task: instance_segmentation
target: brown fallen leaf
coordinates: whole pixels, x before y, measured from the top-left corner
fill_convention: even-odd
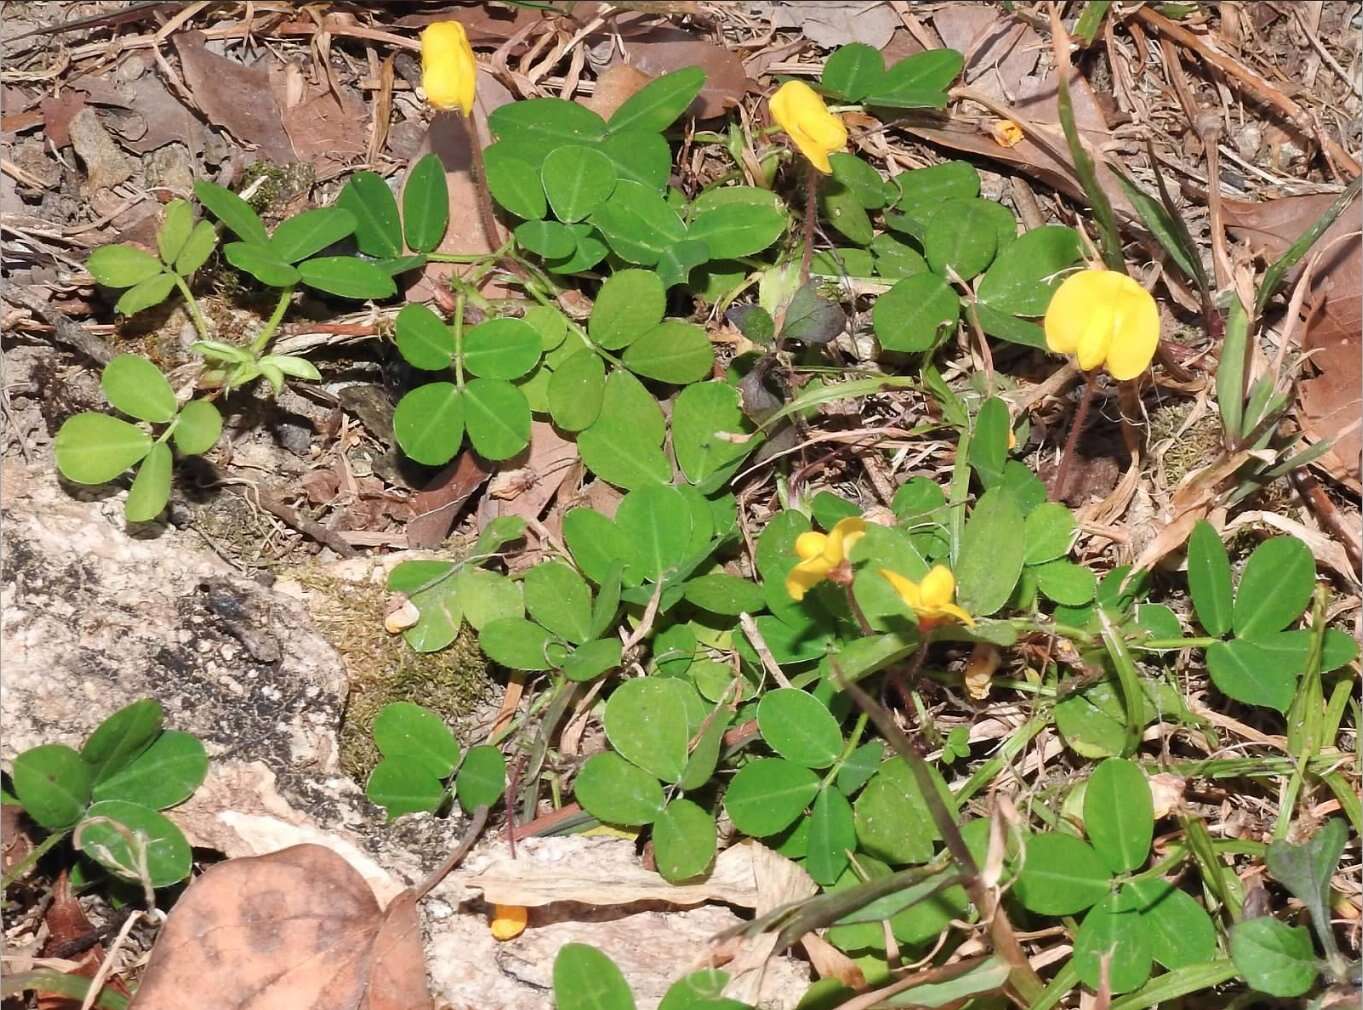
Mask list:
[[[631,64],[648,75],[656,77],[690,66],[700,66],[706,73],[706,82],[688,112],[702,120],[722,115],[734,107],[751,86],[738,53],[696,37],[692,33],[669,26],[657,26],[640,32],[629,39],[628,48]]]
[[[262,156],[279,163],[289,163],[295,160],[294,151],[283,125],[280,110],[271,91],[268,69],[262,65],[248,66],[207,51],[203,32],[175,32],[171,37],[180,57],[184,79],[200,109],[213,124],[225,128],[239,141],[259,148]]]
[[[315,845],[300,845],[263,856],[230,860],[211,867],[190,885],[171,912],[153,950],[130,1010],[184,1010],[189,993],[197,1010],[432,1010],[414,892],[404,890],[383,911],[361,875],[331,850]]]
[[[104,947],[98,942],[98,933],[72,892],[67,875],[63,872],[59,876],[53,891],[53,899],[44,916],[47,935],[39,952],[40,957],[74,963],[65,973],[94,979],[105,957]],[[40,1010],[79,1010],[81,999],[37,990],[36,1007]],[[106,983],[109,988],[127,996],[127,988],[118,978]]]
[[[125,155],[99,121],[93,108],[85,107],[73,116],[67,125],[71,141],[86,170],[90,193],[112,187],[131,178],[134,170],[131,160]]]
[[[439,546],[447,537],[459,511],[477,489],[487,480],[489,474],[473,450],[465,450],[457,459],[442,469],[423,490],[414,495],[411,502],[415,515],[405,528],[409,548],[433,548]]]
[[[322,181],[338,176],[347,166],[366,153],[366,109],[358,99],[346,92],[344,104],[329,88],[318,88],[308,97],[283,111],[282,122],[298,160],[314,164],[317,180]]]
[[[605,119],[609,119],[619,107],[653,78],[637,68],[624,63],[613,63],[598,75],[595,92],[583,101],[584,105]]]

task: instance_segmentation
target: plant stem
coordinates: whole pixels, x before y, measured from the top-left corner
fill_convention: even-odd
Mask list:
[[[1063,502],[1067,488],[1068,479],[1079,436],[1086,422],[1096,388],[1095,372],[1085,372],[1085,384],[1063,451],[1052,492],[1053,501]]]
[[[469,144],[471,172],[476,190],[480,224],[490,249],[499,249],[502,245],[502,239],[498,228],[487,182],[486,167],[478,131],[472,115],[468,114],[461,117]]]
[[[206,341],[211,339],[207,321],[190,289],[184,279],[177,274],[172,274],[176,286],[184,298],[193,323],[200,339]]]
[[[466,298],[466,294],[461,286],[456,295],[456,301],[453,319],[454,354],[453,361],[457,386],[462,389],[464,385],[464,378],[462,360],[463,327]]]
[[[250,349],[253,356],[257,357],[264,352],[270,341],[276,332],[289,305],[295,286],[289,286],[281,290],[279,299],[271,315],[252,343]]]
[[[803,255],[800,274],[801,285],[809,280],[812,257],[812,250],[816,220],[817,191],[820,181],[820,174],[812,163],[806,163],[806,200],[803,224]]]

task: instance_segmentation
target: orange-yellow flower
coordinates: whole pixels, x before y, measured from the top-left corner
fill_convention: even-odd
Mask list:
[[[968,613],[954,603],[955,591],[955,579],[950,569],[943,565],[935,565],[919,583],[892,571],[882,568],[879,573],[888,581],[904,602],[915,614],[921,627],[950,620],[973,626],[975,621]]]
[[[828,175],[832,171],[829,155],[846,147],[848,138],[847,131],[841,119],[828,111],[820,95],[809,86],[801,81],[789,81],[781,86],[770,100],[769,105],[773,119],[792,139],[800,151],[818,171]]]
[[[1133,279],[1121,273],[1100,269],[1086,269],[1073,274],[1060,285],[1050,302],[1043,322],[1047,346],[1056,353],[1075,355],[1079,368],[1088,371],[1103,366],[1117,380],[1131,380],[1148,368],[1158,347],[1159,335],[1159,311],[1153,297]]]
[[[795,551],[800,560],[787,575],[785,585],[788,595],[799,602],[810,589],[827,579],[836,569],[847,561],[847,555],[853,546],[864,534],[867,527],[865,520],[855,517],[848,517],[838,521],[828,534],[811,531],[804,532],[795,541]]]
[[[512,939],[520,935],[526,927],[528,919],[528,909],[524,907],[495,904],[492,909],[490,928],[491,933],[496,940],[505,941]]]
[[[996,143],[1006,148],[1011,148],[1018,145],[1025,137],[1024,132],[1016,122],[1008,119],[995,120],[991,127],[991,134]]]
[[[476,89],[477,66],[472,49],[462,24],[457,21],[445,21],[431,24],[423,31],[421,39],[422,65],[422,86],[429,104],[439,110],[460,109],[466,116],[472,112]]]

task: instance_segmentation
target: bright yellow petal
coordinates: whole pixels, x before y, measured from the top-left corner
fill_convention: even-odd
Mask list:
[[[528,920],[528,909],[520,906],[494,905],[492,909],[492,916],[490,924],[490,931],[494,938],[500,941],[510,940],[521,934],[526,927]]]
[[[857,517],[848,517],[838,521],[830,532],[828,538],[827,556],[835,565],[845,560],[852,547],[864,534],[867,527],[865,520]]]
[[[937,565],[924,577],[920,588],[922,601],[925,607],[932,609],[939,609],[953,602],[955,591],[955,579],[950,569],[943,565]]]
[[[946,604],[939,608],[941,615],[951,617],[963,624],[973,627],[975,623],[974,619],[968,613],[958,606],[951,604]]]
[[[885,569],[880,569],[879,574],[889,582],[906,606],[917,614],[924,608],[919,584],[895,572]]]
[[[797,602],[802,600],[807,592],[825,579],[833,567],[820,557],[815,557],[798,563],[788,574],[785,581],[785,587],[788,595]]]
[[[1062,282],[1051,298],[1044,319],[1044,328],[1047,346],[1053,353],[1070,354],[1075,351],[1087,322],[1090,307],[1093,303],[1093,275],[1098,272],[1085,270],[1074,273]]]
[[[1094,308],[1075,350],[1076,361],[1081,370],[1088,371],[1103,365],[1112,343],[1112,326],[1113,318],[1109,307],[1103,306]]]
[[[816,169],[825,174],[831,173],[830,153],[846,147],[847,135],[845,126],[839,117],[829,112],[818,93],[802,81],[790,81],[780,87],[770,101],[769,106],[773,119],[790,137],[800,151]]]
[[[1121,276],[1121,282],[1114,306],[1113,336],[1106,358],[1106,368],[1115,380],[1124,381],[1135,378],[1148,368],[1158,348],[1160,324],[1158,307],[1153,297],[1132,278]]]
[[[446,110],[459,109],[466,115],[471,113],[475,96],[477,67],[475,58],[463,26],[457,20],[432,23],[423,31],[421,39],[422,63],[422,86],[429,104],[436,109]]]
[[[795,554],[804,561],[820,557],[824,552],[827,545],[828,538],[825,534],[815,531],[809,531],[799,535],[794,543]]]

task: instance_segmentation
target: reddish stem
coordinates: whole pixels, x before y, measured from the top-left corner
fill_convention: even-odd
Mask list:
[[[810,275],[812,256],[812,249],[816,220],[816,204],[820,175],[812,163],[806,163],[806,201],[803,225],[803,255],[800,274],[801,284],[807,282]]]
[[[1095,372],[1086,372],[1084,388],[1065,444],[1053,487],[1052,493],[1054,500],[1063,503],[1067,489],[1069,475],[1079,436],[1087,421],[1088,415],[1096,388]]]

